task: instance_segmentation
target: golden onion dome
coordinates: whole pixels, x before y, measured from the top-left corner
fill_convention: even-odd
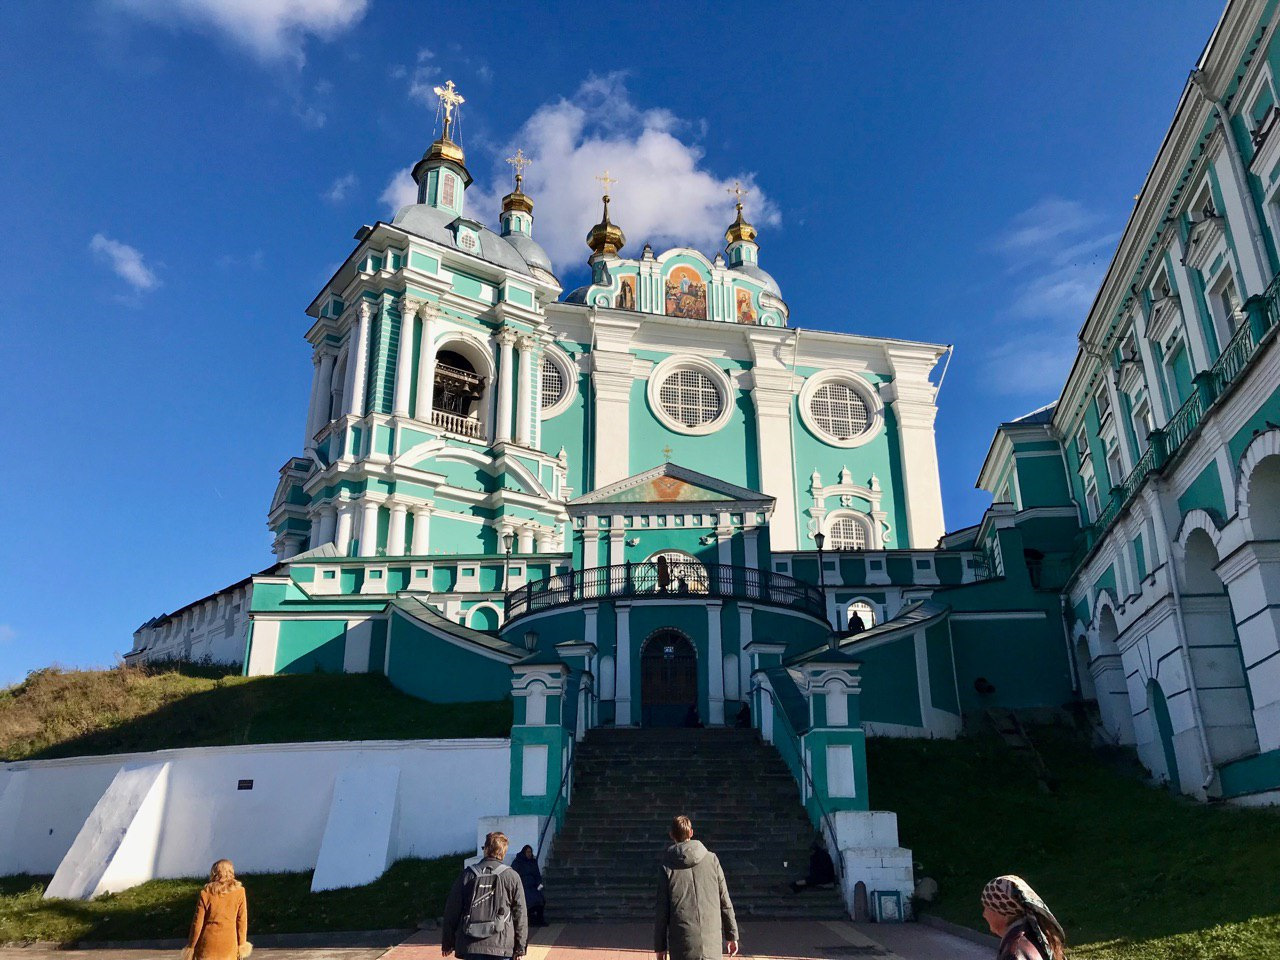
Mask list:
[[[606,194],[603,198],[604,209],[601,222],[592,227],[586,238],[586,243],[593,252],[593,256],[598,255],[616,255],[621,248],[625,246],[625,236],[621,228],[611,223],[609,217],[609,207],[610,197]]]
[[[725,236],[727,244],[743,241],[750,242],[755,242],[757,234],[756,228],[743,218],[743,206],[740,200],[736,205],[737,215],[736,219],[726,231]]]
[[[533,200],[522,191],[522,176],[517,174],[515,180],[515,189],[502,198],[502,209],[504,213],[512,211],[520,211],[532,215],[533,207]]]

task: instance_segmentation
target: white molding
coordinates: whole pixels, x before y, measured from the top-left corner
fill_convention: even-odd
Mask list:
[[[548,343],[543,346],[542,357],[557,367],[563,379],[564,387],[561,397],[553,404],[545,408],[541,407],[541,372],[539,369],[539,394],[538,399],[539,409],[538,416],[544,421],[558,416],[567,410],[578,394],[579,365],[562,349],[554,343]]]

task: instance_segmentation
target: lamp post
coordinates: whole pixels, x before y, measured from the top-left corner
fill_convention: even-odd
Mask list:
[[[823,559],[823,550],[825,542],[825,535],[821,532],[815,532],[814,537],[818,553],[819,565],[819,585],[821,589],[825,590],[824,570]]]
[[[512,531],[508,530],[507,532],[503,533],[501,538],[505,556],[504,563],[504,567],[503,588],[505,592],[510,593],[509,575],[510,558],[515,537]]]
[[[525,649],[530,652],[536,651],[539,635],[535,630],[529,630],[524,633],[523,638]]]

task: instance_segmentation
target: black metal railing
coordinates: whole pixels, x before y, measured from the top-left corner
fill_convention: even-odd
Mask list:
[[[817,587],[771,571],[736,566],[674,561],[663,564],[645,562],[572,570],[528,583],[505,595],[505,609],[508,622],[521,615],[579,602],[624,598],[731,598],[796,609],[824,620],[826,607],[822,591]]]

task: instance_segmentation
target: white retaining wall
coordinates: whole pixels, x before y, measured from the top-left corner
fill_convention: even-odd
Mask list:
[[[202,748],[0,764],[0,875],[27,873],[83,878],[67,887],[70,896],[88,896],[154,878],[204,875],[217,858],[230,857],[240,872],[304,871],[326,860],[325,887],[367,882],[371,861],[388,863],[403,857],[433,857],[471,849],[479,815],[505,815],[509,808],[509,739],[335,742]],[[138,780],[153,784],[130,810],[121,809],[120,788],[108,790],[123,770],[123,783]],[[367,814],[381,829],[350,829],[363,818],[352,805],[366,802],[380,806]],[[366,775],[386,789],[352,789]],[[349,785],[337,792],[339,810],[334,810],[335,782]],[[381,850],[356,849],[371,842],[384,844]],[[252,789],[237,789],[241,780],[253,780]]]

